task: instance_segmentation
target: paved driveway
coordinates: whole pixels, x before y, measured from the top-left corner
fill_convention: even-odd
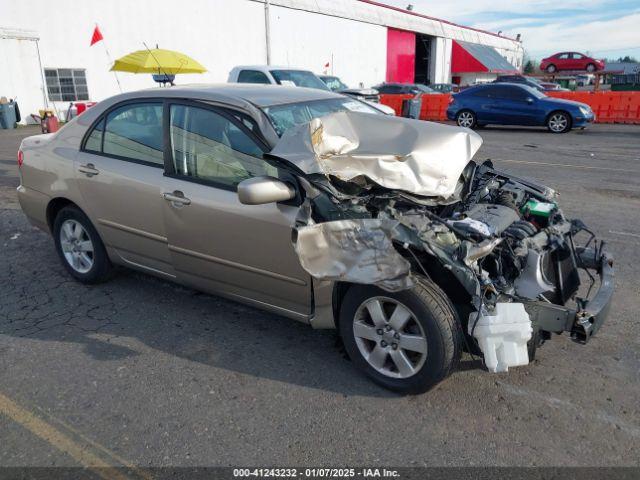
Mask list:
[[[0,132],[0,372],[0,465],[82,465],[100,460],[107,464],[150,466],[177,465],[487,465],[638,465],[640,461],[640,345],[637,320],[640,303],[640,127],[596,125],[586,131],[556,136],[537,129],[489,128],[479,131],[486,141],[476,158],[493,158],[499,167],[523,176],[532,176],[559,190],[566,214],[580,217],[609,243],[617,261],[617,294],[610,318],[596,338],[586,346],[575,345],[564,335],[544,344],[534,364],[497,375],[486,372],[465,356],[461,370],[428,394],[403,398],[376,387],[358,373],[344,355],[333,332],[314,331],[303,324],[123,269],[110,283],[89,287],[70,280],[57,260],[50,237],[29,225],[16,205],[14,187],[18,184],[14,151],[27,130]]]

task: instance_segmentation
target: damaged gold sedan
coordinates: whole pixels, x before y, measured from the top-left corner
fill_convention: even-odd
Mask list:
[[[22,208],[33,224],[52,233],[61,261],[69,273],[80,282],[95,283],[108,279],[114,265],[121,265],[286,315],[319,328],[337,328],[355,365],[382,386],[406,394],[426,391],[454,371],[463,349],[482,356],[489,371],[500,372],[529,362],[537,348],[554,333],[568,332],[578,343],[586,343],[603,324],[613,295],[613,258],[581,221],[566,219],[551,189],[496,171],[489,161],[478,165],[472,159],[483,142],[475,132],[462,128],[383,115],[359,101],[328,92],[300,88],[228,85],[213,87],[185,87],[128,93],[103,101],[53,135],[30,137],[23,141],[19,155],[21,183],[18,194]]]
[[[555,191],[496,171],[489,161],[479,165],[471,160],[483,142],[473,131],[436,124],[353,113],[337,113],[289,130],[271,153],[272,161],[288,161],[306,195],[296,226],[294,245],[302,265],[314,278],[359,286],[346,289],[339,313],[339,328],[351,359],[377,382],[396,391],[422,392],[441,380],[455,367],[461,346],[483,355],[486,367],[493,372],[507,371],[509,367],[528,364],[538,347],[554,333],[569,332],[574,340],[585,344],[604,322],[613,293],[613,258],[580,220],[566,220],[556,201]],[[580,284],[579,270],[585,271],[590,281],[589,294],[595,281],[592,271],[600,276],[600,289],[590,300],[576,297]],[[576,246],[576,235],[587,233],[585,246]]]

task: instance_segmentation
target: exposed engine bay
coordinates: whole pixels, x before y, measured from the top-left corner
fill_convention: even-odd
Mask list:
[[[344,282],[372,284],[390,292],[411,288],[422,275],[440,286],[456,305],[463,329],[481,346],[489,370],[498,371],[529,362],[523,355],[523,347],[540,344],[553,333],[570,332],[574,339],[584,343],[599,329],[610,303],[613,287],[612,258],[581,221],[567,219],[558,205],[555,191],[497,171],[489,161],[479,165],[471,159],[481,145],[481,138],[470,130],[409,120],[402,126],[370,115],[340,113],[317,119],[286,136],[271,154],[296,166],[291,172],[305,193],[294,237],[294,246],[303,267],[315,278]],[[594,272],[600,275],[600,289],[591,301],[575,297],[581,284],[579,269],[584,270],[593,288]],[[576,246],[576,236],[583,231],[588,241],[582,246]],[[496,344],[490,332],[499,331],[500,341]]]

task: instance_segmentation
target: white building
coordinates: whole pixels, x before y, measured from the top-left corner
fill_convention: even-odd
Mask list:
[[[308,69],[321,74],[328,62],[330,71],[351,86],[369,86],[385,81],[432,83],[472,83],[478,79],[493,78],[497,72],[521,69],[523,50],[520,41],[477,30],[367,0],[187,0],[181,2],[162,0],[58,0],[52,5],[39,0],[0,0],[0,97],[16,98],[24,118],[47,104],[56,108],[63,117],[71,101],[100,100],[119,92],[155,86],[150,75],[118,74],[120,88],[110,69],[113,59],[148,46],[178,50],[196,59],[209,70],[203,75],[180,75],[176,83],[198,83],[225,82],[231,67],[241,64],[265,64],[269,55],[270,63]],[[89,46],[96,23],[104,36],[104,41]]]

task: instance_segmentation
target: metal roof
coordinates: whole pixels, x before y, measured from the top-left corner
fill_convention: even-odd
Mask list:
[[[444,20],[428,16],[417,12],[409,11],[373,0],[346,1],[342,0],[269,0],[271,6],[286,8],[342,18],[409,31],[456,40],[478,43],[508,50],[518,50],[522,48],[521,42],[498,34],[460,25]],[[250,0],[255,2],[264,3],[268,0]]]
[[[488,72],[494,73],[513,72],[518,70],[493,48],[489,46],[473,43],[461,41],[455,41],[478,61],[487,68]]]

